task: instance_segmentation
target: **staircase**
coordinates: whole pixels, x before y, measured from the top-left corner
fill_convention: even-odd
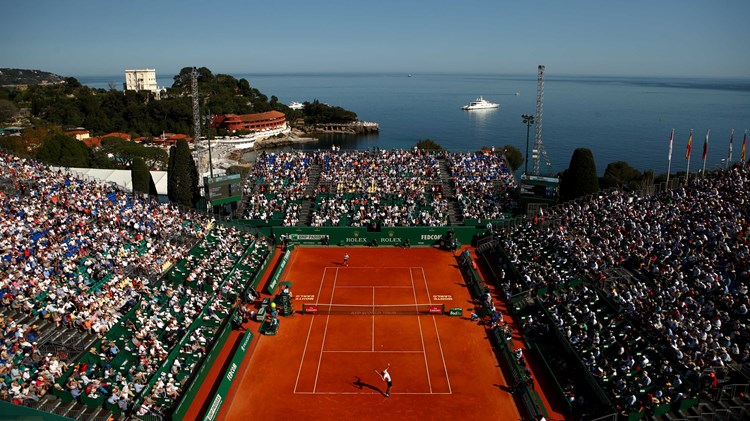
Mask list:
[[[46,394],[38,401],[31,403],[29,407],[42,411],[54,414],[68,418],[86,421],[104,421],[111,418],[117,420],[123,420],[127,417],[123,414],[116,415],[103,407],[91,407],[81,404],[76,401],[66,402],[51,394]]]
[[[455,190],[451,182],[450,170],[446,158],[439,158],[439,167],[440,179],[443,191],[443,195],[448,201],[448,214],[451,227],[452,226],[456,226],[463,225],[463,218],[458,200],[456,198]]]
[[[69,362],[77,360],[98,338],[95,334],[82,333],[75,329],[69,329],[65,327],[56,327],[52,321],[22,312],[9,309],[4,309],[0,312],[0,316],[6,318],[10,317],[19,325],[37,326],[39,336],[35,341],[38,345],[39,349],[43,354],[52,353]]]
[[[309,226],[311,222],[311,217],[316,198],[316,194],[318,190],[318,186],[321,174],[321,166],[316,162],[310,165],[307,188],[304,193],[305,198],[301,206],[299,221],[297,222],[296,226]]]
[[[75,329],[70,329],[63,327],[56,327],[52,321],[30,314],[8,308],[1,308],[0,317],[13,319],[19,325],[36,326],[39,336],[36,340],[40,352],[44,355],[50,352],[71,365],[88,349],[99,339],[96,335],[80,332]],[[66,402],[51,393],[47,393],[37,401],[29,401],[29,406],[35,409],[69,418],[90,421],[105,421],[111,417],[115,419],[125,419],[125,415],[116,415],[103,407],[89,407],[75,401]]]

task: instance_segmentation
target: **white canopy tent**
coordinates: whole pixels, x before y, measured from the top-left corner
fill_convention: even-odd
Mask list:
[[[84,178],[101,182],[114,184],[120,187],[125,191],[132,192],[132,187],[131,170],[125,170],[102,169],[92,168],[73,168],[51,167],[70,175],[75,175]],[[150,171],[153,180],[157,190],[158,195],[163,196],[167,195],[167,171]]]

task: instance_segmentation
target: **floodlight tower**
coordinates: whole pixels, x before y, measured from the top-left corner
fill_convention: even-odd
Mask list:
[[[193,113],[193,126],[194,142],[200,141],[201,131],[200,109],[199,106],[198,83],[198,71],[196,67],[193,67],[191,74],[191,82]]]
[[[539,176],[540,174],[540,158],[544,160],[547,173],[551,173],[552,166],[547,156],[546,151],[542,142],[542,123],[543,109],[544,87],[544,75],[545,65],[539,65],[538,68],[537,91],[535,123],[535,139],[534,148],[532,152],[532,157],[534,162],[532,174]]]

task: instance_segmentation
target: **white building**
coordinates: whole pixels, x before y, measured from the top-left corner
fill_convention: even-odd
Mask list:
[[[160,90],[157,85],[156,73],[155,69],[139,69],[135,70],[125,70],[125,90],[145,90],[153,92],[158,95]]]

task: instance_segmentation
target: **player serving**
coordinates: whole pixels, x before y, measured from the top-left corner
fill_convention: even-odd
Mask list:
[[[387,388],[384,394],[386,397],[390,397],[390,393],[392,386],[392,382],[391,377],[389,371],[388,371],[390,367],[390,363],[388,363],[387,367],[379,373],[376,369],[376,371],[380,376],[382,380],[386,382],[387,384]]]

